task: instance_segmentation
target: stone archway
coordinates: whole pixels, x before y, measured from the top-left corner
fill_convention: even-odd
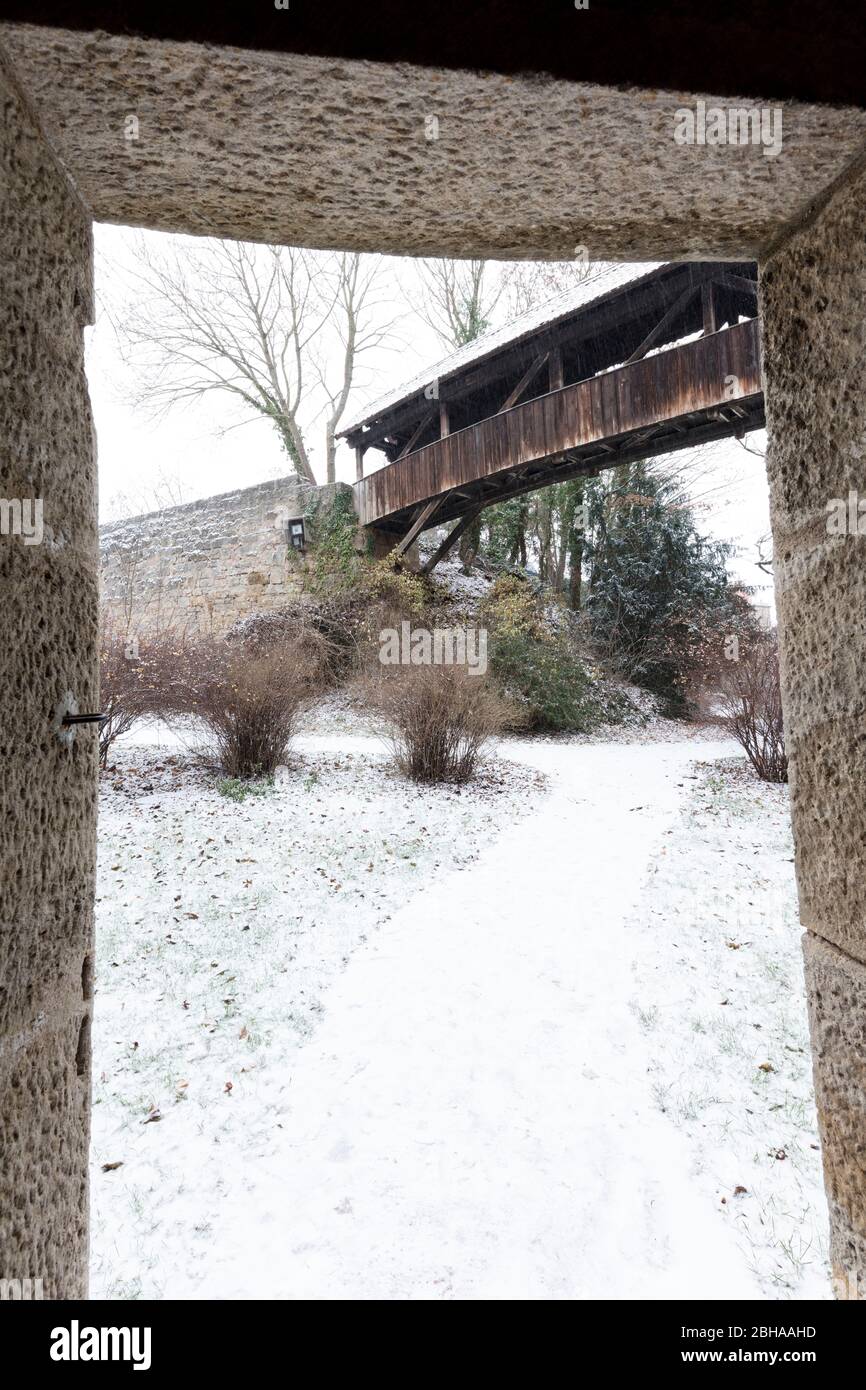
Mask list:
[[[761,264],[770,473],[783,647],[786,715],[793,757],[792,800],[820,1112],[832,1217],[833,1265],[843,1293],[866,1281],[866,838],[860,789],[865,759],[861,538],[826,536],[826,504],[858,486],[866,421],[866,249],[864,245],[866,109],[810,106],[808,98],[785,104],[786,138],[772,159],[758,143],[742,149],[676,143],[672,127],[678,108],[723,100],[655,90],[650,61],[641,87],[537,78],[365,61],[357,51],[342,57],[245,49],[7,25],[0,26],[3,300],[1,318],[3,497],[44,501],[43,544],[5,533],[0,554],[6,633],[2,696],[4,753],[3,904],[0,973],[1,1272],[8,1277],[42,1277],[49,1297],[80,1296],[86,1289],[89,1060],[96,757],[86,729],[70,741],[56,725],[68,697],[84,712],[96,702],[96,457],[83,367],[82,328],[91,316],[90,217],[200,233],[409,253],[568,257],[584,246],[593,259],[744,258]]]

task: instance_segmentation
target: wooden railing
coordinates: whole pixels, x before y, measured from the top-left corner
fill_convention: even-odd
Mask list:
[[[762,393],[760,320],[756,318],[528,401],[420,448],[355,483],[356,503],[361,524],[372,524],[450,490],[507,471],[524,464],[607,439],[620,438],[662,422],[705,412]]]

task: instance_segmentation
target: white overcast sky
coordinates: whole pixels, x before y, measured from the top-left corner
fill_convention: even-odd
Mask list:
[[[183,244],[191,239],[97,224],[96,230],[97,312],[95,325],[87,331],[87,371],[97,431],[101,520],[145,509],[163,479],[189,501],[284,475],[287,461],[273,427],[263,420],[247,421],[230,399],[211,392],[202,404],[175,409],[158,421],[132,404],[133,376],[121,358],[113,324],[104,306],[127,268],[134,264],[135,245],[142,237],[155,244]],[[739,555],[730,568],[746,583],[760,589],[753,601],[772,603],[771,580],[753,564],[758,540],[769,531],[767,487],[763,462],[728,440],[708,453],[710,472],[695,487],[700,530],[735,544]],[[406,307],[405,289],[417,286],[417,270],[412,261],[390,258],[386,264],[388,287],[385,314],[400,314],[397,347],[371,354],[359,386],[350,400],[346,421],[363,406],[437,362],[445,351],[432,329]],[[318,478],[324,475],[321,420],[309,420],[305,431]],[[350,482],[354,476],[354,456],[343,447],[338,453],[338,476]],[[751,447],[762,448],[766,440],[762,431],[746,437]],[[367,454],[367,466],[380,457],[375,451]]]

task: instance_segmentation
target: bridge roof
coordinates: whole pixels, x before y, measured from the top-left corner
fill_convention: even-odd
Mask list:
[[[387,415],[429,387],[433,382],[442,383],[459,376],[465,368],[476,365],[534,336],[542,329],[548,329],[572,318],[577,311],[607,298],[627,287],[650,280],[667,268],[664,262],[642,262],[601,267],[576,286],[555,296],[500,327],[486,333],[419,372],[413,378],[378,398],[338,432],[341,437],[349,436]]]

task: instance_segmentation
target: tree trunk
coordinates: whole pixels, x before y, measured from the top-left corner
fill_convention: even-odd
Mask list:
[[[306,450],[299,432],[292,422],[283,418],[278,423],[279,432],[285,449],[293,465],[294,471],[299,475],[315,486],[316,480],[307,456]]]
[[[326,429],[326,483],[333,484],[336,480],[336,440],[332,426],[329,423]]]
[[[569,564],[570,568],[569,581],[569,599],[571,606],[574,610],[579,611],[581,605],[582,589],[582,564],[584,544],[584,538],[582,532],[573,530],[569,549]]]
[[[479,516],[465,531],[459,543],[458,552],[461,563],[465,569],[470,568],[478,554],[481,538],[481,520]]]

